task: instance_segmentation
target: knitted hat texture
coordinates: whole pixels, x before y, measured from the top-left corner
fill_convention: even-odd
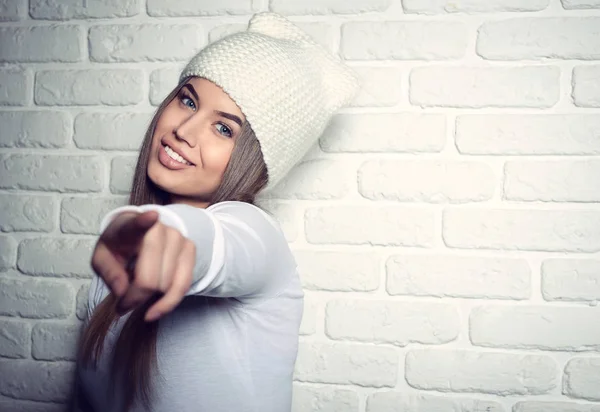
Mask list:
[[[253,16],[246,31],[233,34],[209,45],[192,58],[181,74],[180,80],[190,76],[206,78],[222,88],[240,108],[256,134],[269,175],[267,190],[272,189],[306,153],[321,135],[334,112],[351,101],[358,89],[358,82],[352,71],[337,58],[290,21],[275,13],[260,13]]]

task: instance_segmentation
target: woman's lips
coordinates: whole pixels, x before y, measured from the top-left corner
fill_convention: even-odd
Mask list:
[[[181,170],[186,168],[193,167],[193,165],[184,164],[170,157],[165,150],[165,146],[161,144],[159,150],[158,158],[160,163],[167,168],[173,170]]]

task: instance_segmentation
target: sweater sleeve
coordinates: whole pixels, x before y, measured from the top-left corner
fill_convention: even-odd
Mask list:
[[[157,210],[161,222],[175,228],[196,245],[196,260],[193,276],[193,283],[187,294],[247,300],[266,298],[274,296],[286,287],[296,269],[295,262],[284,235],[275,221],[261,209],[243,202],[222,202],[203,209],[183,204],[174,204],[165,206],[147,205],[139,207],[138,211]],[[124,207],[115,210],[107,215],[102,225],[105,229],[107,223],[114,215],[131,207]]]
[[[89,320],[94,312],[95,309],[110,292],[108,288],[100,277],[96,275],[94,275],[91,281],[88,291],[87,316],[87,320]]]

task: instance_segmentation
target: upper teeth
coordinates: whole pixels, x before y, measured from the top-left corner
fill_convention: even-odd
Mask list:
[[[168,155],[173,159],[179,162],[184,164],[188,165],[192,164],[187,161],[181,156],[174,151],[167,145],[165,145],[165,150]]]

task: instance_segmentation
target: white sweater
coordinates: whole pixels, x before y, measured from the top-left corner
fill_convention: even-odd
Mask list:
[[[181,304],[173,312],[160,319],[157,349],[159,375],[153,377],[154,390],[153,412],[232,412],[288,412],[291,408],[293,370],[297,354],[298,334],[303,308],[303,294],[294,259],[283,234],[274,220],[257,207],[242,202],[223,202],[204,209],[179,204],[165,206],[147,205],[137,210],[158,209],[162,222],[177,228],[196,245],[197,259],[194,271],[194,283]],[[97,369],[80,368],[78,372],[81,388],[96,412],[117,412],[123,393],[109,393],[108,368],[115,341],[127,316],[123,316],[109,331]],[[108,292],[106,285],[97,275],[92,281],[89,293],[88,318]],[[115,214],[133,207],[129,206],[111,212],[102,226]]]

